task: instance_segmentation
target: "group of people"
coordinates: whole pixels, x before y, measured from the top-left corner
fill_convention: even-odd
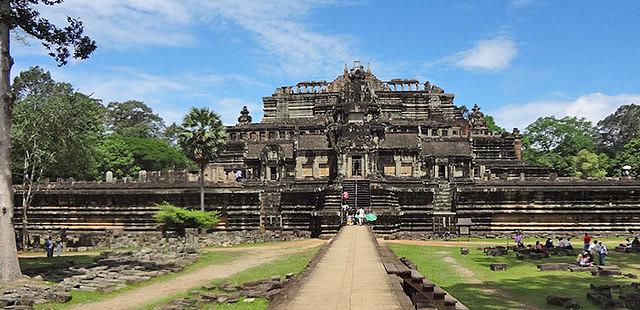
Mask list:
[[[62,240],[59,239],[54,242],[51,237],[48,237],[45,242],[44,245],[45,251],[47,252],[47,256],[48,258],[61,256],[62,250]]]
[[[348,198],[349,200],[349,195],[347,191],[342,192],[342,211],[345,216],[347,225],[352,225],[356,224],[359,225],[363,225],[366,217],[366,213],[364,208],[360,207],[360,208],[356,210],[352,210],[352,209],[347,203]]]
[[[521,231],[517,231],[515,237],[515,244],[518,249],[523,249],[528,248],[533,250],[537,252],[544,252],[554,248],[558,249],[571,250],[573,249],[570,236],[565,239],[564,237],[559,237],[555,245],[552,238],[547,238],[546,243],[545,241],[544,246],[540,241],[536,241],[536,242],[533,246],[531,245],[525,246],[524,241],[524,235]]]
[[[621,247],[626,247],[624,248],[631,249],[640,250],[640,241],[637,236],[631,241],[629,238],[626,238],[626,243],[620,244]]]

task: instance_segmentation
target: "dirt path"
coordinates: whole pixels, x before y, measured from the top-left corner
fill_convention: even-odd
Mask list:
[[[116,310],[131,309],[137,308],[146,304],[152,303],[162,298],[183,292],[209,283],[214,280],[226,278],[244,270],[273,261],[283,256],[316,246],[325,242],[321,240],[315,240],[315,242],[302,242],[295,246],[284,242],[279,248],[278,245],[270,246],[266,248],[249,247],[239,249],[250,253],[244,257],[225,264],[207,266],[192,272],[180,275],[175,278],[162,282],[156,283],[138,288],[116,296],[110,299],[90,304],[81,304],[71,308],[75,310],[90,309],[112,309]],[[225,250],[230,249],[207,249],[208,251]]]
[[[325,309],[341,309],[392,310],[401,309],[386,272],[381,262],[368,228],[363,226],[347,226],[342,229],[314,269],[303,281],[300,289],[282,309],[300,310]]]

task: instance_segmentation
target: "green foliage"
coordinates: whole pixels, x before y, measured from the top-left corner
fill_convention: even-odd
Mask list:
[[[157,204],[160,209],[154,216],[155,220],[160,223],[164,224],[167,229],[171,230],[184,231],[185,228],[195,228],[210,229],[218,223],[218,213],[214,211],[208,211],[190,210],[174,206],[168,203]]]
[[[178,143],[189,158],[196,162],[199,166],[201,170],[217,155],[218,149],[225,142],[226,138],[225,129],[218,114],[206,108],[197,109],[193,107],[185,117],[181,126],[182,128],[178,135]]]
[[[496,124],[494,119],[492,116],[488,115],[485,114],[484,117],[487,127],[490,131],[498,133],[502,133],[506,132],[506,130]]]
[[[610,160],[608,156],[604,153],[598,154],[583,149],[578,152],[577,155],[571,158],[573,171],[576,176],[581,177],[597,177],[601,178],[606,176],[610,165]]]
[[[567,117],[560,119],[552,117],[541,117],[527,127],[522,140],[524,152],[523,156],[529,163],[547,166],[565,175],[572,173],[572,164],[571,160],[572,156],[576,156],[579,151],[584,149],[591,152],[595,151],[597,132],[590,122],[583,118]]]
[[[632,166],[631,175],[636,177],[640,176],[640,137],[631,140],[626,144],[624,146],[622,150],[616,157],[613,162],[612,167],[616,175],[621,175],[621,168],[626,165]]]
[[[111,136],[102,141],[98,149],[100,156],[100,161],[99,168],[101,172],[112,171],[114,176],[120,178],[129,176],[137,176],[141,169],[140,166],[135,163],[134,156],[128,144],[120,136]]]
[[[104,109],[98,100],[74,91],[70,84],[54,82],[48,73],[37,67],[33,67],[16,77],[16,90],[18,99],[14,104],[12,123],[14,181],[19,182],[25,174],[36,180],[41,177],[72,177],[82,179],[94,179],[98,173],[96,167],[97,157],[96,146],[101,136]]]
[[[163,119],[152,111],[152,109],[142,102],[133,100],[122,102],[110,102],[107,106],[107,128],[117,134],[128,137],[155,138],[160,138],[164,127],[164,123]]]
[[[602,149],[611,155],[622,151],[625,145],[635,138],[640,138],[640,105],[632,104],[619,107],[616,111],[599,122],[598,123],[598,128],[601,134]]]
[[[137,176],[140,170],[155,171],[183,169],[187,169],[194,166],[192,162],[186,157],[182,151],[171,145],[165,140],[156,138],[150,138],[130,137],[118,135],[112,135],[103,140],[99,148],[101,156],[100,168],[103,172],[111,170],[116,177],[133,176]]]

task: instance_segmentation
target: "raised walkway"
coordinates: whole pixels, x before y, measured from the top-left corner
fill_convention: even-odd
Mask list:
[[[346,309],[389,310],[402,309],[401,304],[397,299],[385,270],[378,255],[372,236],[367,227],[361,226],[347,226],[342,228],[329,248],[315,268],[304,281],[285,308],[293,310],[314,309]]]

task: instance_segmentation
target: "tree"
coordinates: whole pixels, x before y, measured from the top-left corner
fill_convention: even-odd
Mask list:
[[[107,127],[114,133],[125,136],[148,138],[154,137],[155,138],[161,137],[164,126],[164,120],[158,115],[153,113],[152,109],[142,102],[134,100],[129,100],[124,102],[110,102],[107,106]]]
[[[598,122],[598,128],[600,132],[600,137],[603,151],[604,151],[611,155],[615,154],[621,151],[628,142],[635,138],[640,138],[640,105],[631,104],[621,106],[612,114]]]
[[[171,145],[163,139],[151,138],[129,137],[115,134],[108,137],[102,142],[99,148],[102,155],[100,165],[101,171],[112,171],[116,177],[137,176],[140,170],[155,171],[170,170],[190,168],[194,165],[181,150]]]
[[[219,221],[217,212],[213,211],[189,210],[175,206],[165,202],[164,203],[155,205],[160,209],[154,216],[155,220],[160,223],[164,224],[166,229],[175,230],[184,235],[185,228],[199,228],[207,230],[215,226]]]
[[[98,152],[100,155],[100,159],[99,168],[101,172],[112,171],[114,176],[118,178],[133,176],[137,175],[141,169],[135,162],[133,154],[128,144],[118,136],[111,136],[102,141],[98,148]]]
[[[596,177],[601,178],[606,176],[609,168],[610,162],[609,158],[605,153],[597,154],[584,149],[579,151],[576,155],[571,158],[572,165],[574,174],[579,177]]]
[[[67,17],[68,25],[63,28],[59,28],[42,17],[34,7],[40,4],[49,5],[59,4],[63,0],[0,0],[0,163],[0,281],[12,281],[20,278],[21,274],[16,251],[15,233],[13,227],[13,193],[11,173],[11,113],[14,96],[11,91],[10,79],[13,60],[10,54],[10,31],[19,29],[40,41],[60,66],[66,64],[70,56],[80,59],[86,59],[96,48],[95,42],[88,37],[83,35],[83,24],[78,20]]]
[[[498,133],[503,133],[507,131],[503,128],[497,125],[493,117],[485,114],[484,117],[487,127],[490,131]]]
[[[177,139],[178,135],[181,130],[180,126],[174,122],[170,125],[170,126],[166,127],[163,135],[166,140],[172,145],[177,145]]]
[[[612,167],[616,175],[620,175],[622,167],[626,165],[631,166],[631,175],[636,177],[640,176],[640,137],[632,140],[625,144],[621,152],[614,159]]]
[[[552,168],[563,174],[570,174],[572,171],[571,157],[576,155],[582,149],[593,152],[595,148],[596,142],[597,132],[590,122],[583,118],[567,117],[560,119],[552,117],[541,117],[527,127],[522,140],[524,152],[523,157],[528,161],[534,164],[544,165]]]
[[[204,170],[210,161],[217,156],[218,148],[225,142],[226,138],[225,129],[218,114],[206,108],[192,108],[185,117],[181,125],[182,129],[178,136],[178,143],[188,157],[194,161],[199,167],[200,199],[201,211],[204,211]]]
[[[14,169],[22,184],[22,246],[29,245],[28,223],[27,214],[37,188],[44,177],[62,177],[95,178],[96,171],[95,167],[96,157],[95,146],[101,134],[103,121],[103,107],[98,100],[73,91],[71,85],[64,83],[58,83],[50,79],[50,75],[37,68],[32,68],[16,78],[18,82],[13,85],[30,84],[29,91],[19,93],[18,100],[14,103],[11,135],[14,141],[12,154],[14,161]]]

